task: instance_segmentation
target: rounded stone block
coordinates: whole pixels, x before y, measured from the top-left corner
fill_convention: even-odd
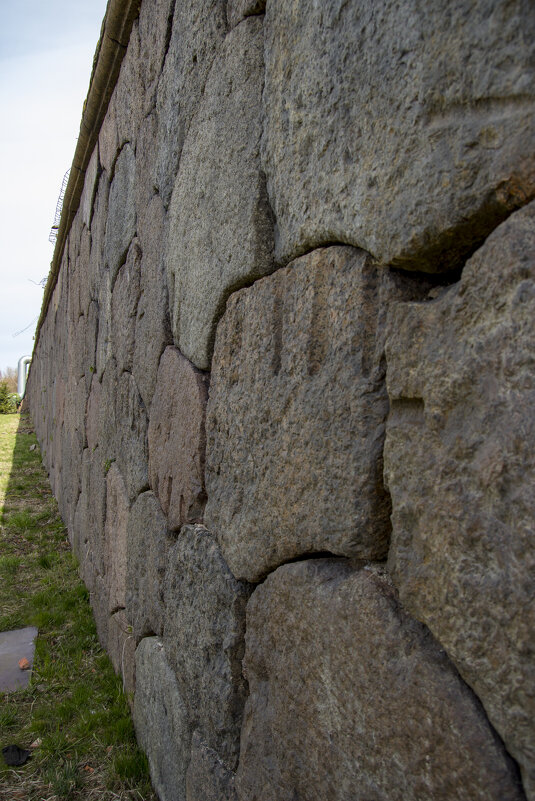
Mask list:
[[[243,707],[247,693],[247,688],[242,672],[245,624],[245,608],[251,589],[248,585],[236,581],[228,568],[212,535],[201,526],[184,526],[175,545],[168,555],[164,599],[165,612],[164,641],[169,661],[173,669],[188,711],[189,720],[207,746],[217,753],[228,769],[235,770],[239,753],[239,737]]]
[[[397,305],[391,314],[386,348],[388,389],[391,402],[385,449],[385,476],[392,496],[393,530],[389,564],[404,604],[413,615],[427,624],[455,663],[464,679],[477,693],[509,752],[520,764],[528,797],[535,798],[535,542],[534,537],[535,495],[535,207],[533,203],[504,222],[466,264],[460,281],[431,303]]]
[[[260,163],[261,97],[264,77],[262,20],[256,16],[230,31],[214,61],[198,110],[191,124],[184,146],[169,211],[169,239],[166,257],[174,339],[181,352],[200,369],[209,369],[216,323],[223,311],[226,299],[232,290],[272,271],[273,225]]]
[[[185,522],[201,522],[206,498],[204,483],[205,439],[205,415],[208,386],[208,377],[195,368],[173,347],[168,347],[161,358],[148,429],[149,480],[168,520],[168,527],[172,530],[179,529]]]
[[[371,801],[523,801],[516,768],[496,736],[479,703],[427,630],[401,610],[389,579],[377,568],[354,569],[344,560],[323,560],[300,562],[279,568],[254,592],[248,605],[245,666],[250,692],[245,711],[236,784],[240,801],[293,801],[297,798],[313,801],[360,799]]]
[[[535,28],[535,6],[522,0],[509,2],[428,0],[425,4],[401,3],[396,0],[353,2],[334,0],[282,0],[266,4],[266,78],[263,96],[265,123],[262,152],[270,199],[277,219],[276,259],[283,264],[303,252],[335,240],[363,247],[382,262],[419,270],[436,271],[458,266],[474,248],[505,216],[535,194],[535,96],[535,38],[527,33]]]
[[[382,484],[384,429],[389,405],[384,380],[383,352],[386,312],[392,300],[411,297],[414,288],[400,275],[377,267],[366,253],[346,246],[317,250],[234,295],[228,301],[227,310],[218,327],[207,416],[207,491],[206,524],[216,535],[232,572],[239,578],[256,581],[283,562],[305,554],[325,552],[362,558],[383,558],[388,550],[390,503]]]

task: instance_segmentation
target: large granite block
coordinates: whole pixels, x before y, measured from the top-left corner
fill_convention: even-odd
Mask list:
[[[533,88],[535,77],[535,38],[526,33],[535,27],[535,6],[520,0],[510,2],[430,0],[420,6],[395,0],[355,2],[282,0],[266,4],[266,81],[264,93],[265,130],[262,159],[277,223],[276,260],[285,263],[300,253],[336,240],[362,247],[383,262],[434,271],[458,265],[501,219],[535,194],[535,136]]]
[[[217,333],[207,417],[207,526],[216,534],[228,564],[237,577],[255,581],[285,561],[301,555],[325,551],[363,558],[384,558],[388,548],[390,504],[382,484],[384,429],[388,407],[383,364],[383,349],[387,308],[393,300],[410,297],[413,289],[403,276],[376,267],[368,254],[347,246],[317,250],[231,297]]]
[[[166,346],[173,343],[170,323],[168,290],[164,256],[162,250],[162,240],[164,233],[165,213],[161,199],[157,194],[151,200],[145,213],[139,217],[139,235],[143,253],[141,264],[140,281],[141,295],[138,301],[133,362],[133,373],[145,406],[149,411],[155,387],[160,358]]]
[[[152,492],[145,492],[138,496],[130,511],[127,532],[127,556],[126,605],[127,615],[132,624],[134,635],[138,638],[153,634],[161,635],[163,630],[163,600],[165,571],[167,563],[167,553],[172,541],[167,538],[167,524],[159,503]]]
[[[209,71],[227,30],[226,13],[226,0],[204,0],[203,4],[195,0],[184,0],[175,3],[169,44],[162,72],[158,84],[156,109],[158,121],[158,132],[155,145],[157,152],[155,171],[155,183],[166,208],[168,207],[176,177],[180,158],[186,134],[204,89]]]
[[[216,752],[206,746],[198,732],[193,732],[191,758],[186,777],[186,801],[237,801],[234,783],[234,774],[226,768]]]
[[[130,245],[126,261],[119,270],[113,289],[111,301],[111,348],[117,362],[119,372],[126,371],[132,371],[133,359],[135,347],[135,333],[138,302],[141,294],[140,277],[140,267],[142,256],[141,247],[135,238]]]
[[[126,606],[127,535],[129,503],[123,478],[116,464],[112,464],[106,475],[106,520],[104,528],[106,581],[108,590],[109,608],[110,614]]]
[[[175,347],[167,347],[160,361],[156,388],[152,404],[148,432],[149,480],[154,493],[159,499],[171,530],[179,529],[186,522],[201,522],[206,498],[204,481],[205,443],[205,414],[208,390],[208,377],[192,366]]]
[[[377,568],[354,569],[342,560],[310,560],[281,567],[256,589],[248,605],[245,666],[250,692],[246,705],[236,783],[240,801],[293,801],[297,798],[312,801],[360,799],[367,801],[499,801],[523,799],[516,767],[505,751],[477,701],[427,630],[401,610],[390,582]]]
[[[403,602],[412,614],[427,624],[480,698],[492,722],[521,767],[528,796],[535,799],[535,572],[535,545],[533,523],[535,516],[535,354],[535,204],[530,205],[505,221],[467,263],[460,281],[432,303],[396,305],[391,317],[386,351],[388,388],[392,406],[388,422],[385,455],[385,474],[393,500],[393,536],[389,562]]]
[[[143,639],[137,648],[135,657],[136,689],[134,703],[134,721],[138,742],[146,753],[148,758],[153,785],[161,801],[186,801],[186,772],[189,764],[191,735],[185,705],[178,685],[172,670],[167,661],[163,645],[156,637]]]
[[[111,284],[113,286],[117,272],[125,260],[128,249],[136,231],[135,188],[135,157],[133,147],[129,144],[124,144],[115,164],[115,170],[110,189],[106,228],[104,253],[106,262],[110,270]]]
[[[273,225],[260,163],[261,99],[264,72],[262,19],[257,17],[245,21],[228,35],[214,61],[198,111],[191,124],[183,150],[178,174],[169,210],[169,236],[167,263],[175,344],[200,369],[209,369],[215,327],[230,291],[272,271]]]
[[[164,637],[165,648],[186,705],[191,726],[197,729],[207,747],[217,752],[227,768],[234,769],[238,761],[241,720],[247,689],[242,672],[242,662],[244,646],[245,608],[250,592],[249,586],[236,581],[228,568],[212,535],[201,526],[184,526],[175,545],[168,555],[164,600],[165,610]]]

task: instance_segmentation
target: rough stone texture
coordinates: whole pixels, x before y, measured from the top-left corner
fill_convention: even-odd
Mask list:
[[[382,484],[384,428],[388,407],[382,360],[386,314],[390,301],[409,297],[413,289],[401,276],[376,267],[365,252],[346,247],[334,247],[310,253],[279,272],[232,296],[218,328],[207,418],[207,525],[216,535],[234,575],[254,582],[282,562],[304,554],[324,551],[363,558],[383,558],[388,550],[390,504]]]
[[[197,729],[205,744],[217,752],[228,768],[235,769],[238,760],[241,717],[247,690],[242,674],[243,640],[245,624],[245,608],[250,592],[249,586],[235,580],[227,566],[215,541],[209,532],[201,526],[184,526],[175,545],[169,554],[164,593],[165,611],[164,640],[169,661],[173,668],[188,711],[191,727]]]
[[[152,404],[148,433],[149,481],[154,492],[159,499],[170,529],[178,529],[186,522],[202,522],[203,513],[206,496],[204,484],[205,442],[205,414],[208,390],[208,377],[197,370],[173,347],[168,347],[161,358],[154,400]]]
[[[140,280],[140,268],[142,253],[138,241],[134,239],[129,249],[125,264],[120,268],[114,285],[111,302],[111,348],[116,360],[119,371],[132,371],[133,359],[135,347],[135,332],[138,302],[141,293]]]
[[[169,29],[175,0],[152,0],[152,2],[141,4],[138,29],[139,37],[139,61],[140,80],[144,90],[144,114],[147,115],[156,104],[156,91],[168,44]],[[155,135],[153,141],[157,140]]]
[[[530,205],[504,222],[467,263],[460,282],[432,303],[397,306],[392,314],[387,348],[389,393],[392,401],[385,455],[385,473],[393,499],[393,538],[389,564],[406,608],[429,626],[483,702],[489,718],[522,768],[526,791],[535,799],[535,665],[534,632],[535,550],[533,538],[535,457],[535,392],[533,343],[535,334],[535,204]]]
[[[114,92],[108,106],[107,112],[99,133],[99,154],[101,165],[108,175],[112,176],[113,167],[119,150],[119,146],[117,126],[117,116],[116,95]]]
[[[137,638],[154,634],[161,635],[163,630],[163,599],[164,579],[167,562],[167,552],[170,544],[167,537],[167,521],[157,500],[152,492],[145,492],[138,497],[132,507],[128,519],[127,542],[127,582],[126,605],[128,617],[132,624],[134,633]]]
[[[245,666],[250,690],[244,718],[240,763],[236,779],[238,797],[244,801],[256,798],[268,801],[359,799],[370,801],[433,801],[455,798],[459,801],[523,799],[515,767],[492,730],[479,704],[425,628],[402,613],[389,582],[377,568],[353,569],[341,560],[311,560],[278,568],[254,593],[248,605]]]
[[[98,184],[99,170],[100,165],[99,161],[98,144],[95,147],[87,168],[85,176],[84,187],[80,203],[81,213],[83,222],[88,229],[90,225],[93,209],[93,205]]]
[[[167,661],[163,645],[157,637],[143,639],[136,650],[136,690],[134,704],[134,722],[138,740],[148,757],[153,785],[161,801],[185,801],[185,787],[186,773],[189,761],[191,736],[186,710],[179,686]]]
[[[170,42],[163,69],[158,85],[157,102],[158,130],[156,140],[157,155],[156,166],[156,184],[166,209],[169,205],[184,141],[193,115],[201,97],[214,57],[226,34],[226,0],[205,0],[202,4],[195,0],[183,0],[175,3]]]
[[[234,27],[244,19],[249,16],[261,14],[265,11],[266,4],[266,0],[227,0],[227,16],[230,29]]]
[[[133,150],[129,144],[125,144],[115,164],[115,172],[110,188],[109,205],[106,224],[105,247],[105,258],[110,270],[112,286],[118,270],[125,260],[128,249],[136,231],[135,192],[135,158]]]
[[[191,125],[183,150],[178,174],[169,210],[169,238],[167,261],[175,345],[200,369],[209,369],[216,323],[232,290],[272,271],[273,225],[265,188],[265,179],[260,167],[261,99],[264,72],[262,22],[261,18],[251,18],[230,32],[214,62],[199,109]]]
[[[126,577],[127,555],[127,532],[129,507],[127,494],[123,478],[116,464],[112,464],[106,475],[107,492],[106,497],[106,520],[104,529],[105,551],[105,561],[109,599],[109,613],[114,612],[126,606]]]
[[[124,477],[128,495],[131,502],[142,491],[148,488],[148,474],[147,429],[148,423],[146,410],[132,375],[125,372],[118,379],[109,396],[115,403],[114,416],[107,420],[108,431],[113,423],[115,427],[115,435],[112,439],[114,446],[114,457]]]
[[[225,767],[216,752],[206,746],[198,732],[194,732],[192,740],[191,758],[186,777],[186,801],[237,801],[234,783],[234,774]]]
[[[143,252],[141,267],[141,294],[137,309],[133,363],[133,373],[145,406],[149,411],[155,387],[160,358],[166,346],[172,343],[172,337],[169,314],[167,279],[162,244],[165,214],[160,196],[154,196],[150,202],[146,215],[141,216],[139,231]]]
[[[131,695],[135,690],[135,663],[136,641],[130,624],[124,611],[120,610],[110,617],[108,627],[108,652],[116,674],[122,675],[124,691]]]
[[[437,270],[455,265],[510,212],[535,194],[534,49],[535,6],[522,0],[494,3],[487,0],[445,2],[432,0],[419,7],[394,0],[342,3],[338,0],[294,2],[284,0],[268,4],[266,14],[266,83],[263,97],[266,121],[263,155],[269,194],[278,222],[276,259],[283,263],[310,248],[336,240],[360,246],[384,262],[404,264],[407,268]]]

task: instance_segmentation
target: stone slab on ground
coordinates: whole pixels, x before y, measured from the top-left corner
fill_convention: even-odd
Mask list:
[[[24,628],[0,633],[0,692],[9,692],[25,688],[29,684],[35,649],[35,640],[38,634],[38,629],[34,627],[26,627]],[[29,669],[21,670],[18,663],[22,659],[26,659],[30,665]]]

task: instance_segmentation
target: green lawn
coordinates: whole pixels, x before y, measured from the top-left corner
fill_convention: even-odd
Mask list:
[[[32,758],[21,768],[7,768],[0,754],[0,800],[5,801],[27,801],[141,799],[156,801],[150,786],[146,759],[136,745],[129,708],[120,679],[115,675],[109,659],[99,646],[86,589],[78,577],[78,568],[41,463],[39,447],[29,450],[37,441],[27,415],[0,415],[0,632],[31,625],[39,628],[34,668],[29,689],[0,695],[0,748],[13,743],[32,751]]]

